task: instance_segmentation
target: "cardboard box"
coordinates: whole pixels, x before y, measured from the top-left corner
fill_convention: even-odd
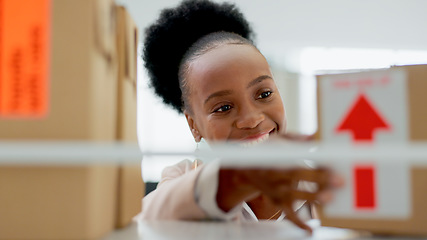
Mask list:
[[[354,88],[358,88],[362,92],[369,92],[373,88],[371,95],[385,96],[383,101],[388,100],[387,96],[391,98],[391,102],[382,103],[382,106],[376,106],[382,109],[387,108],[386,111],[394,111],[392,103],[397,101],[392,95],[397,94],[401,99],[398,103],[402,117],[406,118],[403,124],[396,124],[402,134],[386,139],[375,139],[378,143],[379,141],[404,142],[415,142],[427,140],[427,127],[424,125],[427,120],[427,110],[424,106],[426,98],[423,92],[427,87],[427,65],[412,65],[408,66],[395,66],[389,69],[381,69],[366,71],[347,73],[329,74],[317,75],[318,93],[318,131],[316,132],[317,138],[323,141],[334,141],[347,140],[343,138],[336,138],[336,136],[331,136],[332,132],[330,124],[324,125],[324,114],[322,103],[324,99],[323,89],[329,88],[328,92],[335,91],[330,88],[337,88],[336,92],[340,92],[344,98],[347,94],[350,98],[356,94]],[[393,88],[400,87],[400,89],[389,89],[381,90],[381,85],[387,84],[387,78],[394,78],[405,79],[402,81],[398,81]],[[331,84],[322,87],[322,83],[327,83],[330,82],[335,82],[336,87]],[[343,99],[337,99],[339,103]],[[331,121],[338,121],[336,118]],[[370,76],[375,77],[370,80]],[[327,135],[323,134],[326,130]],[[334,98],[328,101],[334,101]],[[325,126],[329,129],[323,129]],[[331,110],[336,112],[336,109]],[[387,114],[391,116],[394,114]],[[387,120],[392,121],[392,119]]]
[[[30,166],[26,167],[16,166],[1,166],[0,171],[0,190],[1,194],[0,203],[0,239],[96,239],[113,230],[115,217],[118,172],[117,167],[86,167]]]
[[[41,23],[37,21],[37,41],[31,38],[19,45],[19,52],[36,51],[30,47],[38,46],[37,58],[28,53],[30,59],[33,58],[44,64],[35,62],[31,69],[16,71],[14,79],[2,74],[7,70],[7,65],[3,64],[14,52],[9,53],[3,50],[0,54],[0,91],[3,95],[0,99],[0,139],[17,141],[22,140],[49,141],[53,140],[103,142],[123,141],[136,143],[136,27],[123,7],[119,12],[113,0],[39,0],[31,2],[25,1],[6,0],[0,2],[1,20],[14,17],[3,15],[9,8],[22,6],[33,11],[36,19],[46,17]],[[2,165],[0,172],[0,239],[95,239],[104,236],[116,227],[126,226],[141,209],[141,200],[144,189],[139,166],[6,166]],[[38,85],[22,83],[17,88],[10,84],[31,74],[35,76]],[[1,37],[14,29],[2,28],[0,32]],[[27,26],[26,31],[34,34],[36,30]],[[22,91],[14,96],[3,93]],[[36,104],[31,105],[31,100],[25,100],[27,94]],[[33,19],[28,23],[35,23]],[[127,42],[121,42],[124,38]]]
[[[5,0],[3,4],[3,17],[15,21],[24,16],[16,15],[7,9],[14,7],[19,12],[24,5],[30,11],[43,3],[50,18],[41,23],[34,21],[40,25],[34,29],[31,21],[23,29],[22,36],[31,36],[32,32],[38,29],[40,37],[21,42],[19,47],[14,47],[13,38],[10,44],[6,45],[6,35],[17,30],[15,25],[3,28],[3,41],[5,45],[1,55],[1,69],[2,77],[1,84],[2,94],[0,114],[0,138],[10,140],[80,140],[111,141],[115,139],[115,133],[117,106],[116,98],[117,88],[117,61],[116,52],[114,4],[114,0],[38,0],[29,2],[24,0],[13,1]],[[26,104],[24,96],[33,92],[37,93],[28,98],[35,98],[34,102],[45,102],[45,108],[24,109]],[[20,60],[14,65],[35,64],[29,69],[13,69],[6,63],[13,60],[17,51],[21,54]],[[37,58],[31,55],[33,45],[39,45],[38,62],[29,62],[32,58]],[[36,82],[31,84],[29,75],[35,75]],[[14,92],[16,96],[7,97],[7,92]],[[9,72],[17,72],[9,77],[4,75]],[[8,103],[15,105],[15,109],[9,109]],[[32,70],[40,66],[41,70]],[[36,91],[43,87],[45,91]],[[10,88],[5,85],[10,82]],[[42,74],[43,70],[48,73]],[[25,56],[30,59],[26,61]],[[28,13],[24,11],[22,15]]]
[[[137,64],[138,32],[137,26],[125,8],[121,6],[116,6],[117,26],[117,44],[119,64],[118,73],[119,84],[118,87],[118,115],[117,139],[124,142],[137,143],[137,133],[136,129],[137,123],[137,115],[135,109],[137,109]],[[129,224],[132,218],[142,210],[141,201],[145,192],[145,186],[142,181],[141,166],[140,164],[137,165],[125,165],[120,167],[119,171],[118,210],[116,222],[116,227],[123,227]]]
[[[427,87],[427,65],[415,65],[411,66],[398,66],[386,69],[370,70],[359,72],[317,75],[318,93],[318,131],[316,135],[318,140],[326,144],[348,144],[360,147],[391,146],[402,146],[412,143],[419,143],[427,140],[427,110],[424,105],[427,101],[424,91]],[[339,166],[334,166],[340,174],[347,178],[345,188],[339,191],[333,202],[319,210],[322,226],[328,226],[366,230],[376,234],[407,235],[427,236],[427,192],[425,188],[427,181],[427,167],[413,163],[410,159],[401,159],[396,161],[371,159],[336,159]]]

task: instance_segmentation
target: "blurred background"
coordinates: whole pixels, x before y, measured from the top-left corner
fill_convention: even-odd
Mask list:
[[[323,0],[319,1],[273,0],[229,0],[238,6],[252,25],[256,35],[256,43],[261,52],[265,55],[271,66],[285,105],[288,122],[288,132],[310,134],[316,132],[316,95],[315,74],[330,70],[340,70],[378,68],[388,67],[392,65],[418,64],[427,63],[427,32],[425,28],[427,21],[427,1],[423,0]],[[148,82],[141,58],[138,58],[138,132],[141,148],[145,151],[193,151],[196,147],[187,125],[185,118],[162,104],[160,99],[154,96],[148,86]],[[140,43],[144,37],[144,29],[155,20],[163,8],[176,6],[180,1],[176,0],[117,0],[116,2],[125,5],[140,29]],[[142,160],[143,177],[146,182],[154,182],[159,181],[161,170],[164,166],[182,160],[182,157],[162,157],[147,157]]]

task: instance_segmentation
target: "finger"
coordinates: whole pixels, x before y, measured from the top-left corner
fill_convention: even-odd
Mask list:
[[[334,188],[339,188],[344,186],[345,185],[345,181],[343,177],[343,176],[336,174],[332,174],[331,179],[331,186]]]
[[[292,208],[286,207],[282,210],[285,212],[286,216],[286,218],[302,229],[303,229],[312,234],[312,229],[300,219],[298,217]]]
[[[268,170],[265,169],[261,170],[252,170],[246,171],[246,176],[247,181],[251,183],[255,186],[260,189],[273,188],[276,186],[286,185],[290,185],[292,183],[293,179],[292,180],[292,175],[289,170],[285,171],[277,170]]]
[[[328,176],[325,180],[324,178],[324,182],[318,182],[318,190],[320,191],[334,189],[340,188],[344,186],[345,182],[344,178],[342,176],[335,173],[331,171],[328,172]]]
[[[292,199],[304,200],[311,201],[317,201],[321,195],[318,193],[314,193],[303,191],[291,191]]]
[[[332,191],[325,191],[320,193],[319,193],[317,197],[318,204],[319,203],[323,204],[331,201],[332,201],[333,197],[333,195]]]
[[[293,168],[275,169],[249,169],[245,171],[248,179],[255,180],[255,182],[259,182],[259,178],[269,183],[267,184],[272,184],[279,183],[281,184],[293,181],[306,181],[320,183],[330,183],[331,172],[329,169],[323,168],[319,168],[313,169],[298,167]]]
[[[292,171],[292,176],[293,180],[305,181],[317,183],[323,187],[329,185],[329,184],[331,180],[331,174],[330,170],[324,168],[308,169],[303,168],[299,168]]]
[[[293,167],[295,168],[275,169],[249,170],[247,175],[256,176],[256,179],[251,178],[257,182],[261,179],[269,184],[284,184],[293,182],[297,181],[306,181],[320,183],[326,183],[330,181],[331,172],[327,169],[310,169],[299,167]]]
[[[332,194],[330,191],[318,193],[307,192],[305,191],[291,190],[293,191],[282,192],[278,191],[270,192],[266,194],[275,204],[279,205],[283,205],[283,204],[293,200],[305,200],[311,202],[319,201],[320,202],[328,202],[331,198],[332,200]]]

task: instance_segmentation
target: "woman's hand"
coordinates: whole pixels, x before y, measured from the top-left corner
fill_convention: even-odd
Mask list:
[[[274,204],[285,212],[287,218],[301,228],[306,230],[312,232],[311,228],[302,221],[294,212],[293,205],[297,200],[305,200],[309,202],[314,202],[322,204],[329,202],[333,197],[333,190],[343,186],[344,182],[343,178],[325,167],[312,168],[294,166],[296,167],[278,168],[259,168],[221,169],[219,176],[219,183],[217,195],[217,201],[218,205],[222,210],[227,211],[244,201],[248,202],[252,199],[262,194],[271,200]],[[314,140],[314,136],[289,133],[273,136],[270,141],[297,142],[305,143]],[[300,182],[308,182],[315,186],[314,189],[305,189],[298,186]]]
[[[220,169],[219,184],[217,195],[217,202],[219,207],[225,211],[229,210],[243,201],[247,202],[261,194],[269,198],[274,204],[285,212],[287,218],[301,228],[311,232],[311,228],[302,221],[295,213],[293,207],[293,203],[298,200],[306,200],[309,202],[325,203],[332,199],[332,190],[343,185],[343,180],[326,168],[322,168],[312,169],[300,167],[277,169],[268,168],[252,169]],[[298,187],[298,183],[302,181],[311,182],[317,187],[312,191]]]

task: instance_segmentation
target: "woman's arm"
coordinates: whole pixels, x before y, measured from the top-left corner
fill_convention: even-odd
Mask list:
[[[202,167],[192,170],[192,163],[188,160],[184,160],[176,165],[166,168],[165,169],[162,174],[162,178],[156,190],[153,191],[143,198],[142,211],[138,219],[151,220],[170,220],[175,219],[190,220],[206,218],[206,215],[196,202],[194,196],[195,183],[202,169]]]

